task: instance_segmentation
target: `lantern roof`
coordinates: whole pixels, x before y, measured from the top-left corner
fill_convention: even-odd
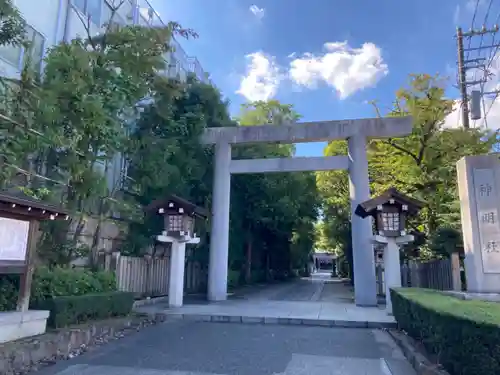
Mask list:
[[[411,216],[415,215],[425,206],[425,202],[413,198],[400,192],[395,188],[391,187],[378,196],[359,204],[355,210],[355,214],[363,218],[376,215],[377,207],[381,205],[390,204],[398,206],[406,205],[407,207],[406,213]]]
[[[14,194],[5,192],[0,192],[0,217],[14,216],[24,220],[36,219],[37,220],[62,219],[67,219],[68,211],[59,207],[54,206],[38,200],[21,193]]]
[[[171,195],[165,198],[156,200],[150,203],[145,209],[146,212],[150,212],[153,211],[157,212],[161,209],[165,209],[165,214],[168,214],[168,210],[182,208],[186,215],[198,217],[204,219],[208,218],[208,212],[203,208],[187,200],[182,198],[175,195]],[[173,205],[175,207],[170,207]]]

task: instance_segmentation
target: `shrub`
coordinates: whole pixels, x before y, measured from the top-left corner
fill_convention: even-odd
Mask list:
[[[48,321],[49,326],[55,328],[65,327],[69,325],[82,323],[88,321],[128,315],[131,312],[134,301],[134,295],[130,292],[114,291],[96,294],[89,294],[74,296],[58,296],[41,301],[36,308],[50,311],[50,315]]]
[[[8,311],[15,310],[18,296],[19,284],[19,275],[0,275],[0,311]]]
[[[36,270],[33,281],[31,295],[31,302],[35,304],[50,297],[61,296],[75,296],[96,293],[106,292],[116,290],[116,283],[114,274],[110,272],[94,272],[85,269],[55,268],[40,267]]]
[[[429,353],[435,354],[445,369],[453,375],[495,375],[500,374],[500,305],[492,302],[461,300],[436,291],[414,288],[399,288],[391,291],[391,298],[393,306],[393,312],[399,327],[415,339],[421,342]]]
[[[56,296],[70,296],[113,291],[116,290],[116,281],[114,273],[101,271],[97,272],[93,272],[83,269],[56,268],[38,267],[35,272],[31,288],[31,295],[30,304],[37,304],[46,299]],[[12,310],[15,306],[17,299],[19,287],[19,275],[0,275],[0,311]]]

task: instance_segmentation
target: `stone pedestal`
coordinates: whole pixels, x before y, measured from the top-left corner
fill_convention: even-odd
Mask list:
[[[397,288],[401,287],[401,274],[400,261],[399,246],[396,242],[395,238],[388,238],[388,240],[384,250],[384,257],[383,255],[385,271],[384,278],[385,285],[386,307],[387,312],[392,315],[392,304],[390,292],[390,288]]]
[[[386,310],[389,315],[392,315],[392,303],[390,293],[390,289],[394,288],[398,288],[402,286],[401,277],[400,252],[400,246],[411,242],[414,240],[414,236],[408,235],[397,237],[388,237],[377,235],[372,238],[372,243],[384,245],[383,253],[384,265],[384,284],[386,303]]]
[[[169,277],[169,284],[168,303],[170,307],[182,307],[183,303],[184,287],[185,257],[186,244],[197,244],[201,241],[199,237],[192,237],[186,236],[176,237],[168,236],[165,231],[162,235],[157,236],[157,241],[164,243],[171,243],[172,245],[170,260]]]
[[[43,310],[29,310],[22,312],[13,311],[11,312],[0,312],[0,343],[3,343],[24,338],[42,334],[45,333],[47,321],[50,312]]]
[[[477,293],[500,293],[500,224],[499,220],[500,200],[499,190],[500,186],[500,154],[491,154],[478,156],[468,156],[461,159],[457,164],[458,185],[461,209],[461,216],[465,256],[464,262],[468,292]]]
[[[184,282],[185,260],[185,253],[186,243],[181,243],[176,241],[172,243],[172,247],[170,259],[169,291],[168,297],[168,301],[169,307],[181,307],[183,304]]]

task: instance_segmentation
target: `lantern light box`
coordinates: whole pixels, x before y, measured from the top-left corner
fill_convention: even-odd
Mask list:
[[[375,219],[376,230],[379,235],[387,237],[398,237],[406,235],[406,219],[411,216],[415,216],[425,204],[425,203],[401,193],[396,188],[389,188],[380,195],[358,205],[355,212],[359,216],[363,218],[371,216]]]
[[[170,195],[167,199],[156,201],[149,205],[147,209],[149,211],[155,211],[164,217],[164,221],[165,235],[178,238],[183,237],[195,238],[195,219],[197,218],[206,219],[207,214],[203,208],[199,207],[188,201],[174,195]]]

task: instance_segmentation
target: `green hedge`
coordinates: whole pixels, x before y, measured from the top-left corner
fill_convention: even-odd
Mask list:
[[[57,268],[38,267],[34,274],[31,290],[30,304],[38,304],[47,299],[57,296],[73,296],[114,291],[116,290],[116,281],[114,273],[105,271],[93,272],[88,270],[75,268]],[[0,275],[0,311],[6,311],[14,309],[16,304],[19,287],[19,275]]]
[[[112,291],[98,294],[90,294],[75,296],[59,296],[47,299],[39,303],[36,308],[50,311],[50,315],[48,321],[49,326],[55,328],[65,327],[69,325],[82,323],[88,321],[128,315],[132,310],[134,299],[133,293],[127,292]]]
[[[427,351],[438,356],[440,362],[451,375],[500,375],[500,304],[482,301],[464,301],[432,290],[412,288],[391,289],[391,298],[393,306],[393,312],[399,327],[415,339],[423,343]]]

